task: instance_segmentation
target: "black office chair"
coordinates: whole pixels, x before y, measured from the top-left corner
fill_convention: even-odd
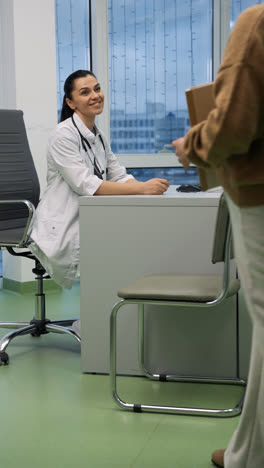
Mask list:
[[[244,397],[244,391],[235,407],[223,409],[215,408],[200,408],[144,404],[123,401],[118,394],[116,380],[117,372],[116,368],[117,348],[117,313],[121,307],[127,304],[136,304],[138,317],[138,335],[139,365],[144,376],[152,380],[163,381],[213,383],[237,385],[245,387],[246,383],[239,375],[239,348],[238,335],[233,336],[236,341],[235,349],[236,375],[232,378],[197,377],[151,373],[146,367],[144,361],[144,305],[172,306],[172,311],[186,310],[186,308],[199,310],[199,308],[213,308],[228,298],[238,293],[240,286],[239,280],[234,277],[230,276],[230,258],[233,258],[231,227],[228,210],[224,195],[220,198],[215,230],[212,257],[212,263],[223,262],[223,275],[153,275],[143,277],[118,291],[118,295],[121,299],[112,309],[110,324],[110,378],[113,398],[120,407],[137,412],[147,411],[206,416],[228,417],[240,414]]]
[[[50,332],[59,333],[65,333],[71,335],[80,342],[80,337],[69,327],[76,319],[57,320],[51,321],[46,318],[45,307],[45,295],[43,291],[43,280],[49,277],[38,259],[29,251],[24,250],[30,243],[28,232],[31,220],[39,201],[39,195],[40,191],[38,178],[30,150],[23,118],[23,112],[19,110],[0,110],[0,248],[6,248],[11,255],[22,256],[34,261],[36,266],[31,270],[36,275],[37,285],[37,291],[35,295],[35,315],[30,322],[0,322],[0,328],[16,329],[0,339],[0,365],[6,365],[9,361],[8,355],[5,351],[8,345],[15,337],[30,334],[37,337]],[[22,253],[18,252],[14,248],[23,249]]]

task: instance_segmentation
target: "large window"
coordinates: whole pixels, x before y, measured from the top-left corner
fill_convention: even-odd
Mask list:
[[[185,89],[194,85],[212,81],[212,0],[189,0],[185,1],[165,0],[108,0],[109,34],[110,100],[111,144],[113,151],[117,153],[157,153],[174,139],[184,134],[189,127],[189,123],[185,97]]]
[[[232,28],[237,18],[242,11],[249,7],[254,5],[263,3],[263,1],[261,0],[231,0],[230,7],[230,26],[232,30]]]
[[[58,114],[58,121],[62,104],[64,94],[63,87],[65,80],[69,74],[78,69],[90,69],[90,41],[89,0],[55,0],[56,22],[56,35],[57,57],[57,92]]]
[[[221,54],[230,30],[241,11],[251,5],[264,2],[255,0],[62,0],[55,0],[56,12],[57,47],[58,113],[61,107],[64,80],[73,71],[79,68],[91,68],[90,53],[92,49],[94,63],[100,64],[99,80],[104,79],[104,89],[106,93],[105,119],[101,128],[109,137],[113,151],[128,168],[134,168],[137,175],[141,173],[143,177],[157,175],[167,177],[168,172],[175,166],[175,177],[180,174],[176,158],[167,146],[174,139],[185,134],[189,126],[188,116],[185,99],[185,89],[191,86],[211,81],[219,65]],[[98,25],[105,31],[108,23],[108,36],[100,33],[90,45],[90,37]],[[180,177],[189,177],[189,173],[185,171]],[[109,50],[109,61],[103,52]],[[152,167],[152,172],[145,168]],[[110,121],[110,135],[108,126]]]

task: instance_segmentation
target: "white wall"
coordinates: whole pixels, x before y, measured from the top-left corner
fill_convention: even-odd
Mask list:
[[[0,75],[1,83],[0,108],[15,108],[23,110],[30,146],[40,180],[41,190],[44,188],[46,176],[46,151],[48,136],[57,123],[56,69],[55,13],[54,0],[0,0]],[[31,272],[31,262],[14,258],[5,252],[4,259],[4,277],[18,281],[32,281],[34,277]]]
[[[1,84],[0,89],[0,108],[12,108],[16,106],[15,79],[15,68],[14,45],[13,16],[13,2],[6,0],[0,0],[0,80]]]

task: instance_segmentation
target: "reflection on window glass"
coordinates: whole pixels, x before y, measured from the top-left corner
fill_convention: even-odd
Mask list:
[[[263,1],[259,0],[231,0],[230,9],[230,29],[232,29],[237,18],[243,10],[244,10],[249,7],[254,5],[263,3]]]
[[[111,146],[115,153],[143,153],[158,152],[175,138],[183,135],[189,127],[188,115],[185,98],[185,88],[212,81],[212,0],[187,0],[183,1],[167,0],[109,0],[109,50],[110,78]]]
[[[64,92],[63,87],[65,80],[69,74],[79,69],[90,69],[90,52],[89,29],[89,0],[55,0],[56,28],[57,65],[57,85],[58,121],[60,114]]]
[[[132,175],[140,181],[144,182],[152,178],[162,178],[167,179],[170,183],[174,185],[189,184],[200,184],[197,168],[195,167],[190,167],[189,169],[185,169],[181,167],[161,167],[153,168],[135,168],[127,169],[127,172]]]

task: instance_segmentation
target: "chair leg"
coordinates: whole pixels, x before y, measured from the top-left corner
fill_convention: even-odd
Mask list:
[[[115,305],[112,311],[110,318],[110,379],[111,389],[112,395],[115,401],[121,408],[125,408],[130,410],[134,410],[134,404],[126,403],[122,400],[120,398],[117,393],[116,378],[116,354],[117,350],[116,347],[117,325],[117,312],[119,308],[123,305],[124,301],[123,299]]]
[[[37,263],[37,267],[32,271],[36,274],[37,284],[37,292],[35,295],[35,317],[29,322],[0,322],[0,328],[7,328],[16,330],[5,335],[0,341],[0,365],[7,365],[9,361],[9,357],[5,350],[11,341],[18,336],[29,334],[33,336],[38,337],[49,332],[54,333],[67,334],[73,336],[80,344],[81,338],[76,333],[75,331],[67,327],[72,325],[72,323],[77,319],[72,319],[56,320],[52,321],[46,318],[45,301],[45,295],[43,292],[43,278],[45,271],[41,265]]]
[[[145,369],[144,360],[144,309],[142,303],[138,304],[139,332],[139,354],[140,366],[145,376],[154,380],[182,382],[202,383],[227,384],[238,385],[244,388],[241,398],[234,408],[222,409],[197,408],[191,407],[152,405],[129,403],[122,400],[117,393],[116,376],[117,378],[116,369],[117,343],[116,344],[117,326],[117,313],[119,309],[129,301],[123,299],[116,304],[112,310],[110,321],[110,376],[112,395],[119,407],[137,412],[141,412],[145,411],[149,412],[168,413],[186,415],[229,417],[240,415],[242,409],[245,391],[246,382],[241,379],[221,379],[188,377],[152,374]]]
[[[15,323],[10,322],[2,323],[0,321],[0,327],[11,328],[16,328],[14,331],[10,332],[3,337],[0,341],[0,366],[9,364],[9,357],[5,350],[12,340],[17,337],[29,334],[33,336],[39,336],[42,334],[46,334],[50,332],[62,334],[68,334],[72,336],[80,343],[81,339],[74,330],[61,326],[56,323],[49,321],[46,322],[43,330],[43,322],[39,323],[33,320],[32,323]],[[21,329],[21,325],[26,325],[24,326]],[[64,321],[68,323],[70,321]]]
[[[53,320],[49,322],[53,324],[55,325],[58,325],[63,327],[72,326],[73,322],[77,320],[78,319],[67,319],[63,320]]]
[[[49,333],[50,332],[61,334],[68,334],[72,336],[80,343],[81,341],[81,339],[74,330],[61,326],[58,325],[53,322],[51,322],[46,325],[46,329]]]
[[[9,359],[8,355],[5,350],[10,343],[14,338],[28,334],[30,334],[33,336],[39,336],[42,334],[46,334],[50,332],[62,334],[68,334],[72,336],[80,343],[81,339],[74,330],[61,326],[57,325],[57,322],[47,321],[44,326],[44,330],[43,327],[43,323],[37,323],[33,319],[32,323],[28,323],[24,322],[19,323],[5,322],[7,323],[0,322],[0,327],[7,328],[15,328],[15,330],[5,335],[0,341],[0,366],[9,364]],[[39,326],[42,326],[42,330],[41,332]],[[70,321],[70,323],[71,325],[74,320]],[[69,321],[65,321],[67,325]]]
[[[29,325],[22,328],[20,328],[5,335],[0,341],[0,365],[7,365],[9,361],[9,359],[8,355],[5,351],[7,347],[14,338],[28,334],[30,334],[34,331],[35,327],[34,325],[27,324]]]
[[[20,329],[21,327],[25,327],[30,325],[30,322],[0,322],[0,328],[16,329]]]
[[[151,379],[156,380],[163,380],[159,374],[153,374],[150,372],[148,370],[145,366],[144,357],[144,305],[145,304],[142,303],[138,304],[138,363],[141,370],[144,376]]]

